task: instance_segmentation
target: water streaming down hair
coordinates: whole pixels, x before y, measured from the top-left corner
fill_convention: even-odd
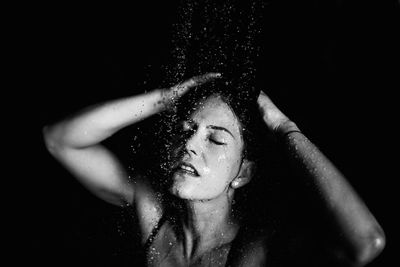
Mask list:
[[[215,82],[210,85],[202,86],[200,90],[204,90],[202,97],[216,93],[223,94],[239,118],[248,116],[250,110],[254,111],[255,101],[259,91],[256,85],[256,61],[259,55],[259,47],[258,40],[261,30],[261,21],[263,6],[263,2],[259,0],[243,1],[226,0],[222,1],[209,0],[199,1],[187,0],[181,2],[178,8],[178,18],[172,36],[172,49],[168,65],[163,67],[165,75],[164,87],[173,85],[193,76],[211,72],[221,72],[224,78],[224,82]],[[178,120],[177,113],[171,112],[166,114],[165,122],[157,135],[167,137],[173,131],[174,125]],[[165,140],[166,149],[170,148],[169,140]],[[161,157],[165,157],[167,153],[162,153]],[[162,167],[168,167],[165,163]],[[242,118],[242,122],[247,121]]]
[[[230,0],[222,1],[209,0],[199,1],[187,0],[180,3],[177,22],[174,26],[174,30],[171,41],[172,45],[167,65],[163,66],[164,80],[161,87],[169,87],[195,75],[199,75],[209,72],[222,72],[222,78],[191,89],[177,104],[175,109],[165,112],[161,115],[160,124],[153,128],[152,153],[157,160],[149,164],[153,166],[143,169],[148,177],[152,177],[155,186],[163,192],[169,185],[169,173],[172,160],[171,154],[174,144],[173,136],[175,132],[175,127],[182,118],[190,115],[196,102],[206,99],[210,95],[219,94],[222,98],[233,110],[241,125],[245,148],[243,156],[249,160],[256,161],[260,160],[261,146],[257,137],[260,133],[260,119],[256,100],[259,93],[256,80],[256,68],[259,49],[258,41],[261,30],[261,17],[264,4],[260,1],[234,1]],[[246,191],[253,190],[247,184],[235,198],[246,198]],[[235,202],[245,203],[239,200]]]

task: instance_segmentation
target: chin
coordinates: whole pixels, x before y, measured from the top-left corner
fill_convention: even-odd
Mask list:
[[[210,186],[204,187],[204,181],[205,177],[199,178],[195,178],[182,174],[178,172],[172,176],[172,183],[170,189],[169,187],[169,192],[173,195],[181,199],[197,201],[207,201],[215,198],[223,192],[222,188],[220,193],[218,190],[212,190]],[[215,188],[217,185],[213,187]]]
[[[183,200],[196,201],[208,201],[215,198],[217,196],[213,196],[209,194],[211,192],[201,192],[201,190],[199,190],[198,186],[179,184],[180,183],[175,183],[170,187],[169,192],[176,197]]]
[[[173,184],[171,186],[169,190],[170,193],[175,196],[181,199],[192,200],[194,199],[194,196],[192,190],[191,191],[190,186],[185,185],[182,181],[177,181],[175,180]]]
[[[170,186],[169,192],[176,197],[183,200],[199,200],[199,199],[196,193],[199,193],[197,192],[193,192],[193,191],[189,186],[189,188],[184,186],[181,184],[174,183],[171,187]]]

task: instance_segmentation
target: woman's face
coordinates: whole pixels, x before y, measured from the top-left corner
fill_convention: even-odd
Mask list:
[[[208,200],[216,198],[227,191],[231,182],[238,174],[242,160],[243,141],[240,128],[240,123],[229,106],[218,96],[212,96],[202,103],[182,125],[184,135],[186,136],[184,145],[177,149],[176,153],[182,155],[176,163],[175,161],[172,177],[172,186],[170,190],[173,194],[183,199],[198,200]]]

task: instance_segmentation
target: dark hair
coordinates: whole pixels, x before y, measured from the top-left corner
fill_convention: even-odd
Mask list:
[[[146,166],[151,163],[151,167],[142,168],[146,177],[151,177],[150,181],[158,192],[165,197],[172,197],[167,193],[170,186],[170,164],[175,161],[171,154],[177,141],[172,139],[177,131],[176,138],[180,138],[183,144],[184,140],[177,128],[181,121],[188,118],[197,108],[198,104],[213,95],[218,95],[233,111],[241,125],[242,135],[244,143],[243,157],[254,162],[257,167],[251,182],[235,192],[233,204],[234,216],[240,220],[246,225],[264,225],[267,211],[261,211],[260,206],[265,207],[265,198],[268,198],[271,189],[267,186],[272,180],[268,178],[276,175],[276,168],[280,158],[276,141],[265,125],[258,109],[257,99],[259,92],[232,79],[225,79],[221,78],[204,84],[191,89],[188,93],[181,97],[174,107],[168,111],[161,113],[157,120],[157,127],[151,124],[151,144],[147,144],[152,148],[145,151],[151,151],[140,158]],[[258,216],[252,216],[255,212]]]
[[[236,191],[233,204],[234,206],[233,212],[235,217],[243,222],[248,226],[262,224],[266,215],[264,212],[260,212],[260,199],[266,198],[268,179],[263,178],[275,175],[276,161],[279,157],[277,153],[276,141],[265,125],[260,114],[257,101],[259,91],[249,86],[239,82],[221,78],[191,89],[186,95],[184,95],[180,100],[176,107],[176,114],[175,121],[184,119],[191,115],[193,111],[197,109],[197,105],[211,96],[216,95],[230,107],[236,116],[241,126],[241,130],[244,146],[242,157],[255,163],[256,168],[251,182],[245,186]],[[257,218],[253,217],[254,211],[258,214]]]
[[[201,85],[194,88],[181,98],[177,104],[175,111],[176,111],[174,119],[177,122],[188,117],[197,107],[200,104],[213,95],[218,96],[230,107],[237,118],[241,126],[241,131],[244,142],[243,158],[253,161],[257,161],[258,158],[257,133],[260,128],[260,117],[254,91],[247,88],[241,88],[236,82],[221,78],[220,78]]]

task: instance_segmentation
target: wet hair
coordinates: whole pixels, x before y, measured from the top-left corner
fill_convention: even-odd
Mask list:
[[[240,128],[244,144],[242,157],[254,162],[259,159],[258,154],[259,154],[256,135],[257,137],[261,123],[260,125],[260,117],[256,100],[257,99],[256,92],[247,88],[242,88],[236,83],[223,78],[221,78],[201,85],[194,88],[181,98],[177,104],[175,122],[178,123],[178,120],[184,120],[189,116],[197,109],[198,105],[204,102],[211,96],[217,96],[230,107],[234,114],[237,118],[241,127]]]
[[[162,115],[161,122],[154,132],[156,137],[152,145],[154,149],[148,149],[154,153],[152,160],[148,160],[148,162],[154,162],[155,167],[145,168],[146,175],[150,177],[155,177],[154,184],[155,187],[160,187],[160,191],[164,191],[169,188],[170,177],[174,163],[181,157],[184,150],[182,148],[185,144],[187,139],[191,133],[182,131],[182,126],[181,122],[187,120],[197,109],[200,104],[212,96],[218,96],[222,101],[228,105],[238,120],[243,141],[242,158],[252,161],[257,166],[262,157],[265,146],[264,144],[260,144],[260,140],[265,140],[266,135],[262,131],[264,123],[262,121],[256,100],[259,93],[252,91],[236,82],[232,79],[224,78],[220,78],[193,88],[179,99],[172,109]],[[246,191],[250,187],[246,185]],[[257,172],[259,168],[254,168]],[[255,172],[254,180],[257,173]]]
[[[269,195],[269,176],[275,176],[275,172],[277,157],[276,141],[265,125],[259,111],[257,101],[259,91],[228,78],[221,78],[193,88],[186,94],[179,99],[172,109],[161,114],[158,127],[151,126],[155,138],[150,138],[152,149],[148,150],[154,154],[150,161],[146,159],[146,163],[152,162],[152,167],[144,169],[146,177],[152,177],[150,181],[163,198],[168,199],[166,208],[171,215],[175,212],[174,197],[167,193],[170,186],[171,163],[176,159],[172,155],[176,145],[183,145],[185,141],[180,122],[189,118],[197,109],[199,104],[206,101],[211,96],[217,96],[229,106],[238,120],[241,127],[241,132],[244,144],[242,152],[242,157],[255,163],[256,168],[250,183],[236,190],[233,202],[233,210],[234,216],[248,226],[258,224],[263,225],[266,215],[260,211],[260,205],[265,205],[261,199]],[[181,142],[176,142],[178,137]],[[255,212],[258,216],[254,217]]]
[[[265,195],[269,176],[274,175],[277,157],[276,141],[267,128],[260,114],[257,101],[259,95],[259,91],[242,83],[222,78],[204,84],[194,88],[181,98],[176,107],[175,124],[179,125],[178,121],[187,119],[193,112],[197,110],[199,103],[205,102],[210,96],[217,96],[230,107],[239,122],[242,136],[244,144],[242,152],[242,157],[255,163],[255,168],[251,182],[235,192],[232,211],[235,217],[247,225],[262,224],[262,220],[266,215],[259,211],[260,197]],[[253,215],[255,212],[260,215],[255,219]]]

